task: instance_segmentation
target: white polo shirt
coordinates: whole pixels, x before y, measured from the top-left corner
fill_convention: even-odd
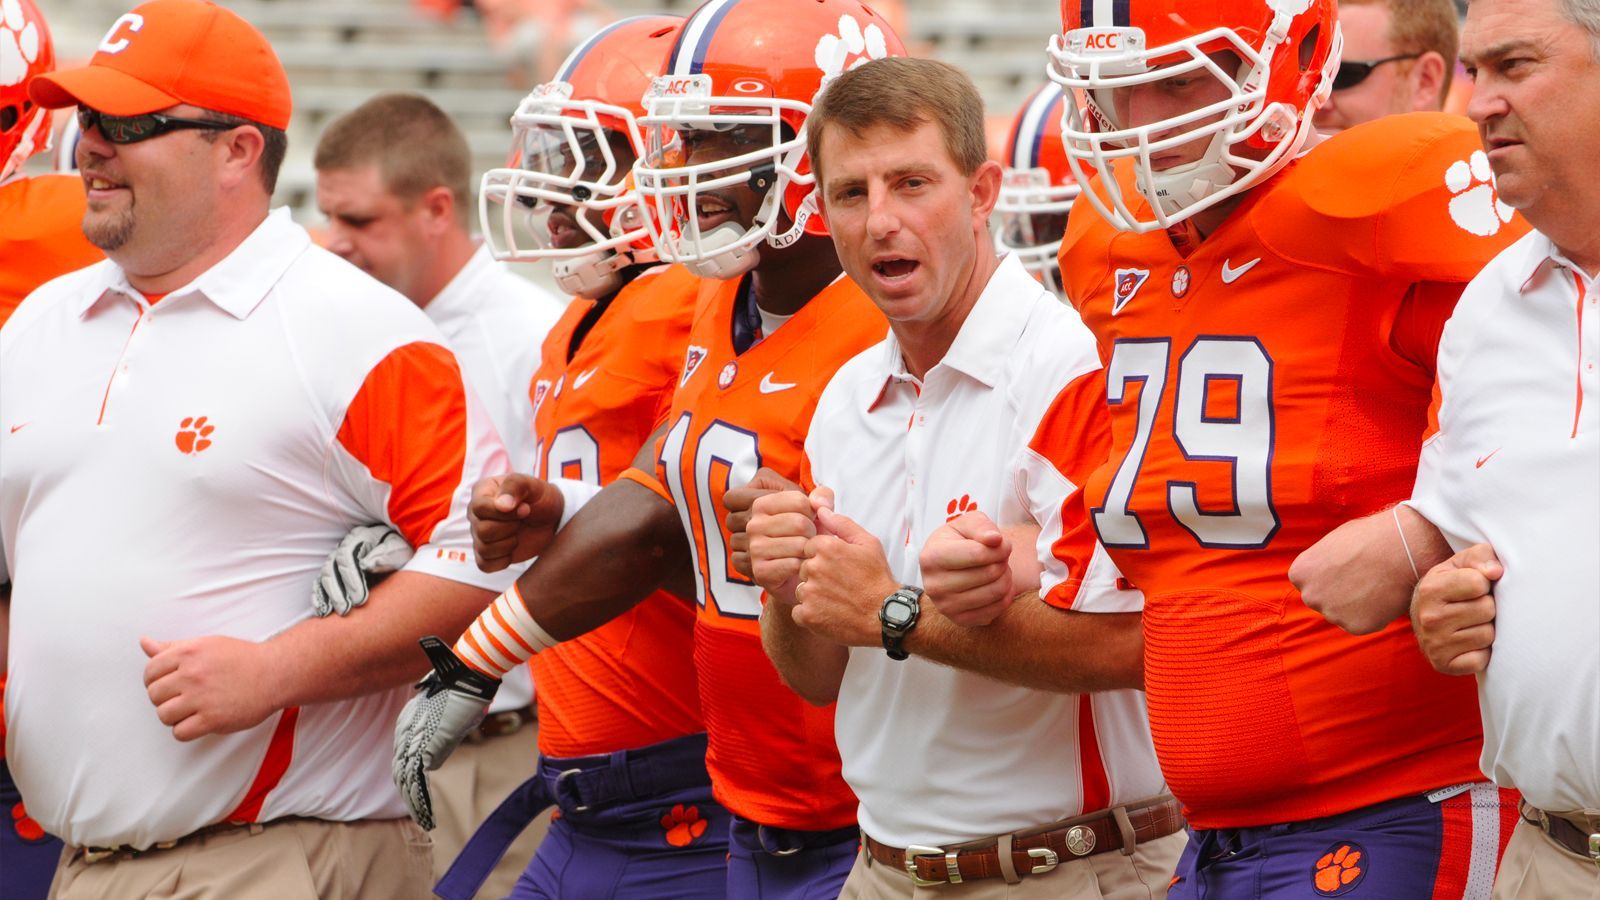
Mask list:
[[[510,456],[512,471],[535,472],[533,410],[528,390],[541,361],[541,346],[547,333],[560,316],[564,305],[548,292],[511,272],[507,266],[494,260],[486,244],[480,246],[454,278],[423,309],[439,328],[459,361],[467,381],[484,404]],[[503,681],[489,710],[496,712],[527,707],[533,700],[533,685],[526,666],[518,666]]]
[[[1469,284],[1443,333],[1438,362],[1437,430],[1424,446],[1411,505],[1440,529],[1457,552],[1479,542],[1492,545],[1506,571],[1494,590],[1497,614],[1491,660],[1478,682],[1484,730],[1483,771],[1500,785],[1518,788],[1533,806],[1552,811],[1600,810],[1600,426],[1600,292],[1594,279],[1562,257],[1548,237],[1533,231],[1499,255]]]
[[[805,445],[812,479],[835,490],[837,509],[880,537],[895,576],[906,584],[921,584],[918,555],[932,532],[968,508],[983,511],[1001,527],[1039,522],[1038,556],[1055,568],[1046,574],[1047,587],[1070,577],[1085,581],[1074,608],[1092,612],[1139,611],[1143,600],[1137,592],[1116,590],[1117,573],[1102,549],[1084,572],[1064,573],[1049,548],[1060,531],[1060,508],[1078,486],[1029,444],[1056,402],[1103,413],[1104,390],[1093,338],[1074,312],[1046,293],[1013,256],[1007,256],[987,285],[945,357],[919,382],[907,373],[894,335],[841,366],[820,399]],[[1134,690],[1072,696],[1020,688],[917,658],[893,662],[881,648],[852,648],[837,705],[836,732],[845,777],[860,799],[859,821],[866,834],[891,845],[946,845],[1005,833],[1160,794],[1165,791],[1151,745],[1143,694]],[[1085,474],[1104,459],[1104,446],[1079,467]]]
[[[323,561],[352,525],[391,522],[418,550],[405,569],[499,591],[507,578],[476,569],[465,511],[475,480],[506,470],[506,455],[482,407],[466,388],[438,329],[409,301],[321,248],[280,209],[217,266],[150,306],[109,260],[47,283],[25,301],[0,334],[0,575],[12,580],[10,677],[5,696],[8,762],[36,820],[71,844],[149,846],[222,820],[261,821],[292,815],[338,820],[400,817],[407,814],[390,777],[394,721],[410,691],[406,686],[352,700],[285,710],[246,731],[180,743],[159,720],[144,687],[141,636],[167,640],[216,635],[263,641],[311,616],[310,591]]]
[[[540,364],[543,339],[562,314],[565,304],[543,289],[493,259],[487,245],[481,245],[468,262],[423,310],[442,332],[459,360],[468,382],[483,401],[507,449],[513,472],[535,472],[533,411],[528,389]]]

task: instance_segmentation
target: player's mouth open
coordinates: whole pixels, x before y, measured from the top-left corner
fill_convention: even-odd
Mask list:
[[[876,260],[872,263],[872,270],[881,280],[892,283],[902,281],[909,277],[920,267],[920,263],[915,260],[889,257]]]
[[[558,249],[571,249],[589,242],[589,237],[578,226],[572,216],[563,210],[557,210],[550,215],[547,224],[552,245]]]
[[[707,231],[732,217],[733,207],[722,200],[713,196],[702,196],[696,205],[697,223],[702,232]]]

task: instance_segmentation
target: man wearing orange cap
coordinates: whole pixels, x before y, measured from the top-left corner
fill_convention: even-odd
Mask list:
[[[8,758],[33,817],[67,843],[51,893],[56,898],[142,897],[179,888],[189,897],[427,897],[432,863],[427,838],[411,820],[388,775],[394,721],[417,675],[417,637],[462,630],[505,584],[475,569],[465,511],[475,480],[507,471],[505,451],[437,328],[405,298],[319,248],[270,201],[292,108],[286,76],[267,40],[236,14],[204,0],[152,0],[118,19],[87,66],[34,78],[29,96],[46,109],[78,104],[82,134],[76,156],[88,193],[84,231],[111,259],[41,286],[0,333],[0,581],[12,580]],[[355,523],[391,525],[418,551],[348,616],[314,617],[308,599],[323,560]]]

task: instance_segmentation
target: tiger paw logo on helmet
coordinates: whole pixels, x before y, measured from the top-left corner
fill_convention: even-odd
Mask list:
[[[1453,196],[1449,203],[1450,216],[1456,225],[1471,234],[1481,237],[1493,236],[1512,220],[1515,210],[1498,198],[1496,181],[1487,156],[1483,151],[1474,151],[1469,159],[1455,162],[1445,173],[1446,186]]]
[[[826,78],[831,78],[870,60],[887,58],[889,52],[884,34],[876,23],[871,23],[863,30],[855,18],[849,15],[841,15],[838,24],[838,33],[822,35],[815,48],[815,62]],[[846,64],[853,56],[855,61]]]
[[[19,0],[0,0],[0,87],[20,84],[28,75],[31,66],[38,61],[42,44],[38,26],[26,18]]]

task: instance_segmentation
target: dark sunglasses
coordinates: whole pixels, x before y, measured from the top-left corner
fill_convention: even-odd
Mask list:
[[[186,129],[223,130],[234,128],[238,125],[216,121],[176,117],[153,113],[131,116],[112,116],[80,105],[77,114],[81,130],[86,133],[92,128],[97,128],[103,138],[114,144],[130,144],[153,138],[173,131]]]
[[[1412,53],[1393,56],[1371,61],[1342,61],[1333,81],[1333,90],[1343,90],[1357,86],[1368,78],[1377,67],[1391,62],[1413,60],[1420,57],[1422,53]]]

